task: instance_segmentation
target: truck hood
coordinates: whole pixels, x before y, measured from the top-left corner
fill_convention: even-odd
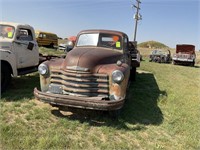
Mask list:
[[[176,48],[176,53],[190,54],[195,54],[195,46],[193,45],[186,45],[182,44],[184,45],[177,45]]]
[[[85,48],[75,47],[73,50],[68,53],[62,65],[63,69],[70,69],[80,71],[89,71],[94,73],[98,71],[101,67],[103,65],[116,63],[117,61],[122,59],[122,55],[123,56],[121,51],[112,50],[105,48],[95,47],[97,48]]]

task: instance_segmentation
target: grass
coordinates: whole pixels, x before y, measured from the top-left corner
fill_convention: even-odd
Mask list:
[[[39,50],[39,52],[46,56],[48,55],[52,55],[61,56],[66,55],[64,51],[56,49],[57,48],[52,49],[54,48],[50,48],[40,47]]]
[[[2,95],[0,103],[0,128],[0,149],[90,149],[165,149],[169,150],[174,149],[200,149],[200,129],[199,125],[200,111],[199,102],[200,76],[200,70],[198,66],[194,67],[178,66],[167,64],[150,63],[145,57],[145,61],[142,61],[141,66],[137,71],[137,77],[136,82],[131,83],[128,93],[126,102],[118,119],[115,120],[109,117],[107,113],[79,110],[67,111],[59,111],[55,108],[34,99],[33,92],[33,87],[39,87],[39,77],[37,73],[24,76],[13,79],[10,89]]]

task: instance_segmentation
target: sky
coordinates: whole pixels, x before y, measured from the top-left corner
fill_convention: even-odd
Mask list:
[[[136,12],[135,8],[131,8],[132,4],[136,4],[136,0],[0,0],[0,21],[24,23],[32,26],[36,29],[56,33],[59,37],[64,38],[78,34],[81,30],[90,29],[106,29],[122,31],[128,35],[130,40],[133,40],[133,36],[135,23],[133,16]],[[138,22],[137,38],[136,39],[139,43],[152,40],[160,42],[172,48],[176,48],[176,44],[193,44],[196,46],[196,50],[200,50],[200,0],[141,0],[140,9],[140,13],[143,19]]]

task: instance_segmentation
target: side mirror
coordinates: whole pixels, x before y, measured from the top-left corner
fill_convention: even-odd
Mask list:
[[[74,47],[74,43],[72,41],[68,41],[66,44],[66,50],[67,52],[71,51]]]
[[[68,52],[72,50],[73,48],[73,46],[69,45],[67,45],[66,50]]]
[[[29,42],[28,47],[27,45],[27,49],[32,50],[33,50],[34,44],[35,43]]]

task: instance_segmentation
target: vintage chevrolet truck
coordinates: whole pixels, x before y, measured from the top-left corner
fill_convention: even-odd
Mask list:
[[[63,106],[87,109],[111,111],[114,110],[118,110],[123,107],[129,82],[136,73],[136,67],[139,67],[140,61],[137,54],[132,52],[136,50],[129,41],[128,36],[123,32],[108,30],[84,30],[77,35],[77,39],[74,49],[68,52],[65,59],[57,59],[46,61],[39,65],[38,70],[40,74],[40,79],[41,91],[36,88],[34,90],[34,94],[37,99],[57,107]]]

